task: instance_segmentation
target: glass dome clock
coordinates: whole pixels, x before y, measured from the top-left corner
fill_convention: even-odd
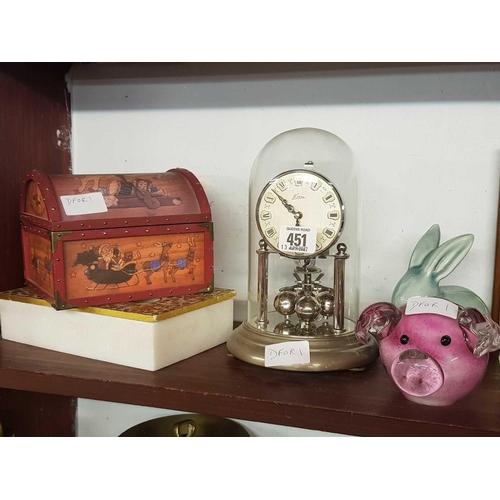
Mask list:
[[[354,337],[354,326],[359,314],[359,271],[357,179],[351,153],[347,145],[337,136],[327,131],[313,128],[301,128],[284,132],[267,143],[257,156],[250,175],[249,256],[248,305],[247,318],[230,336],[227,345],[230,354],[252,364],[286,370],[321,371],[363,368],[378,356],[378,346],[374,341],[362,346]]]

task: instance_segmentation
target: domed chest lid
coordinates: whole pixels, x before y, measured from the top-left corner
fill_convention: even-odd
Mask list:
[[[162,225],[211,221],[211,211],[205,192],[200,182],[190,171],[183,169],[173,169],[163,173],[112,174],[102,175],[48,175],[34,171],[29,174],[24,184],[21,203],[21,217],[35,225],[54,230],[63,230],[143,226],[148,225]]]

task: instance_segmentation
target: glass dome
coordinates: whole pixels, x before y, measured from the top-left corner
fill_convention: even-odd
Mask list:
[[[248,310],[247,321],[252,325],[256,325],[257,318],[258,264],[257,251],[262,236],[257,227],[256,207],[260,194],[268,183],[284,172],[296,170],[307,170],[315,172],[332,181],[343,201],[345,222],[338,241],[346,244],[349,257],[346,261],[345,284],[345,317],[355,322],[358,316],[359,291],[358,280],[358,219],[357,178],[350,149],[339,137],[327,131],[313,128],[299,128],[282,133],[266,144],[255,159],[250,176],[249,207],[249,263]],[[293,285],[296,281],[294,275],[295,269],[302,259],[290,259],[274,253],[269,259],[268,265],[269,297],[275,297],[279,292],[280,288]],[[323,282],[330,278],[330,282],[326,286],[333,286],[333,259],[322,256],[316,260],[316,265],[324,274]],[[269,300],[268,330],[273,331],[276,324],[281,321],[281,315],[275,313],[272,300]],[[336,253],[335,243],[327,250],[328,255]]]
[[[341,362],[335,352],[340,345],[339,339],[348,337],[348,345],[353,338],[353,329],[359,314],[359,265],[357,176],[352,154],[346,143],[331,132],[314,128],[299,128],[282,133],[268,142],[256,157],[250,175],[249,198],[249,269],[247,318],[241,328],[236,330],[228,343],[228,349],[234,356],[256,364],[265,364],[263,345],[289,341],[307,340],[313,351],[325,351],[305,366],[284,369],[323,370],[349,368],[356,363],[350,355],[347,362]],[[355,353],[357,357],[366,363],[366,358]],[[358,343],[354,340],[353,349],[358,350]]]

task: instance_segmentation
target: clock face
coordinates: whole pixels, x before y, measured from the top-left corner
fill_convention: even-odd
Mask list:
[[[280,174],[269,182],[261,193],[257,202],[256,211],[257,226],[262,237],[270,247],[285,256],[298,258],[306,256],[313,257],[324,252],[339,239],[344,223],[344,208],[342,200],[334,185],[326,178],[314,172],[305,170],[294,170]]]

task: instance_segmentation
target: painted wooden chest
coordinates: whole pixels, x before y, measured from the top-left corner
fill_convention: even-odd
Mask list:
[[[24,182],[21,197],[21,216],[24,268],[25,278],[29,287],[44,298],[58,310],[190,294],[213,290],[213,226],[210,207],[204,189],[194,174],[187,170],[175,168],[164,173],[111,175],[47,175],[36,171],[30,172]]]

